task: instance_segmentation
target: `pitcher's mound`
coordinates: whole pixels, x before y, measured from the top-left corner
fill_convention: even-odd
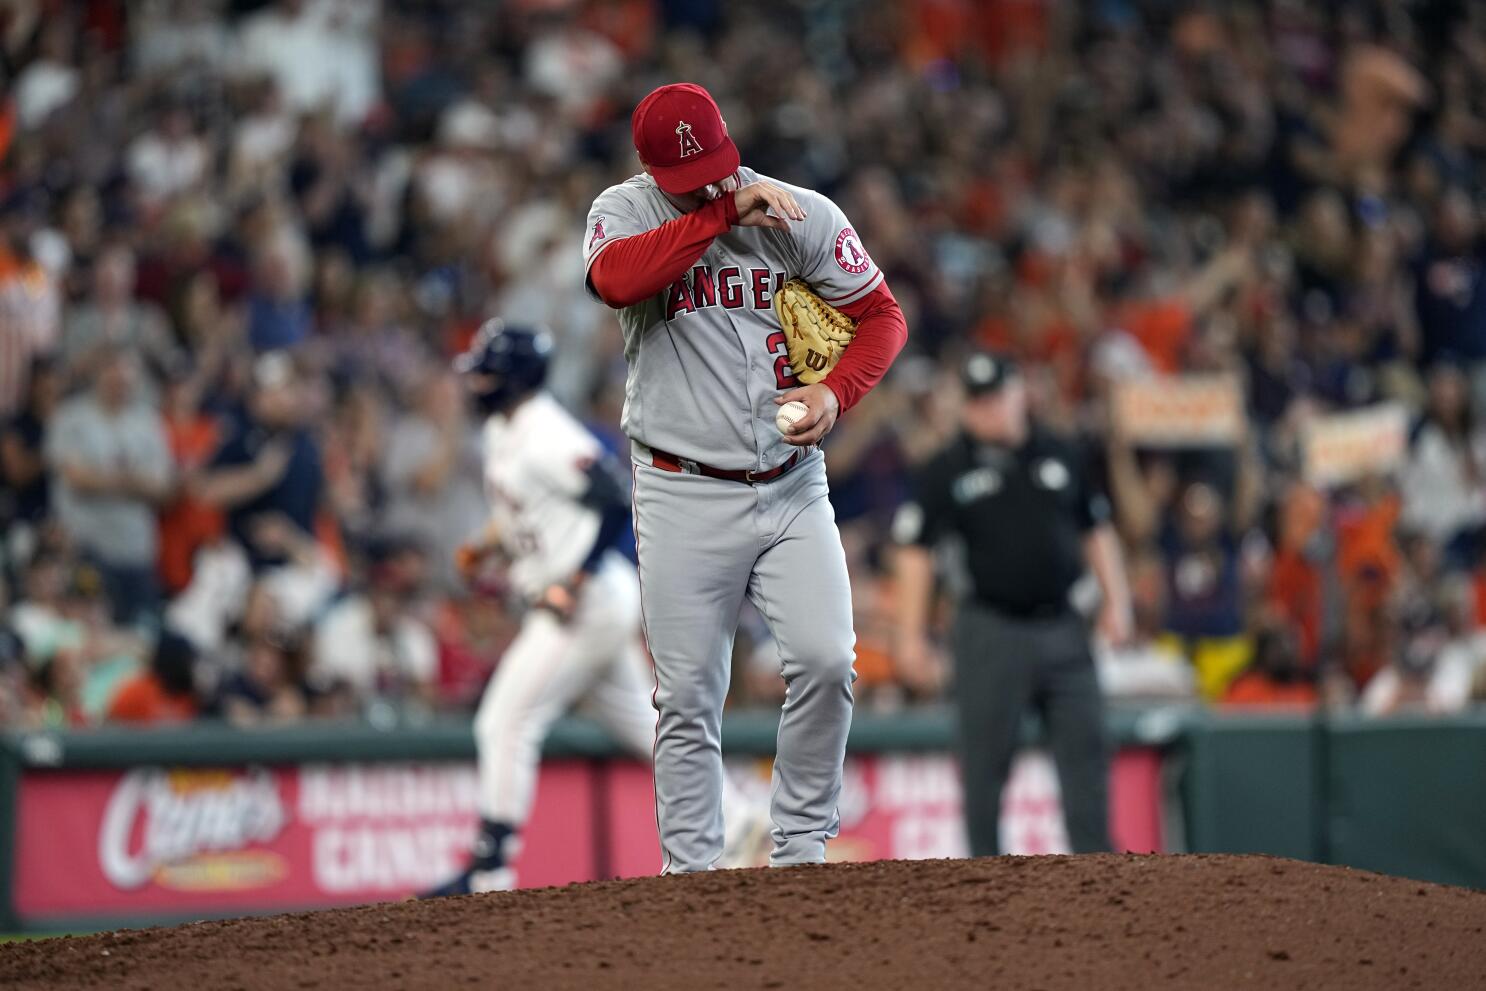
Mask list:
[[[1482,987],[1486,980],[1486,893],[1259,856],[1108,856],[852,864],[645,879],[67,938],[0,946],[0,987],[70,989],[274,989],[629,988],[659,989],[748,988],[869,989],[1038,988],[1044,991],[1153,988],[1378,989]]]

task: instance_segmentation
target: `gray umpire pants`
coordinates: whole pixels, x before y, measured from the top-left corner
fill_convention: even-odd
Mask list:
[[[1001,853],[998,825],[1002,794],[1027,710],[1040,713],[1058,774],[1068,836],[1074,853],[1111,850],[1108,826],[1108,752],[1104,728],[1102,698],[1091,653],[1087,620],[1071,610],[1045,618],[1016,618],[967,599],[959,608],[954,633],[959,755],[971,855],[986,856]]]

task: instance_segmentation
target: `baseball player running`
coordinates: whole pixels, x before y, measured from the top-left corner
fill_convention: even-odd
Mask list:
[[[656,716],[649,700],[651,676],[639,642],[639,587],[634,565],[614,548],[630,517],[626,480],[595,437],[542,388],[552,347],[549,335],[492,321],[482,325],[470,349],[455,362],[487,420],[484,427],[486,485],[492,509],[489,523],[477,538],[460,550],[460,569],[469,576],[493,554],[505,560],[511,591],[529,606],[518,633],[503,656],[481,700],[474,723],[478,757],[480,825],[468,867],[429,896],[514,888],[517,839],[533,800],[542,743],[553,721],[579,702],[628,750],[649,759]],[[729,866],[750,866],[761,813],[729,788]]]
[[[772,865],[819,863],[839,826],[837,807],[852,704],[854,640],[848,574],[828,495],[824,460],[816,447],[840,415],[880,380],[907,338],[902,312],[845,216],[828,198],[743,169],[717,104],[701,86],[674,83],[651,92],[634,111],[631,131],[644,172],[599,194],[588,215],[585,241],[588,291],[618,311],[629,369],[622,426],[633,442],[635,527],[639,557],[644,629],[655,666],[658,726],[654,758],[657,817],[666,874],[717,867],[724,845],[720,724],[734,634],[745,595],[760,609],[778,642],[787,689],[778,735],[772,787]],[[856,325],[848,348],[833,351],[824,341],[796,353],[797,336],[774,301],[797,278],[814,290],[806,309],[818,312],[828,303]]]

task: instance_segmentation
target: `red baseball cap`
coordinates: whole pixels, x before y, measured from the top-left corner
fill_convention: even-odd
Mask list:
[[[740,163],[738,150],[729,136],[717,104],[703,87],[690,83],[675,83],[656,88],[639,103],[632,116],[633,141],[640,158],[647,165],[660,188],[668,193],[683,194],[720,181],[737,170]]]

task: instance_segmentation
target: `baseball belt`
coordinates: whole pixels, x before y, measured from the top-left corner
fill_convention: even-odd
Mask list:
[[[750,469],[744,470],[719,469],[690,459],[681,458],[670,453],[651,448],[652,466],[669,472],[693,474],[748,484],[768,483],[781,477],[801,461],[800,451],[793,452],[786,460],[772,468],[760,471]]]

